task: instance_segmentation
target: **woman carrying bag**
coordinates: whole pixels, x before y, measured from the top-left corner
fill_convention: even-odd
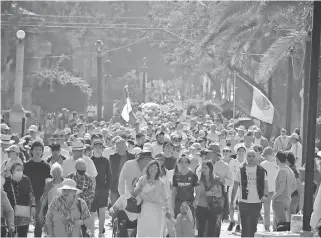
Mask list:
[[[27,237],[30,221],[31,223],[31,218],[35,216],[36,211],[35,206],[35,199],[33,191],[30,180],[27,176],[23,175],[23,166],[19,163],[14,163],[10,170],[12,174],[11,178],[7,178],[4,187],[4,191],[6,192],[11,205],[14,209],[15,216],[14,221],[16,227],[17,237]]]

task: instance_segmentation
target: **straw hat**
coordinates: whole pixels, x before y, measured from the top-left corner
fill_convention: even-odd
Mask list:
[[[82,191],[76,188],[76,182],[74,180],[70,179],[65,179],[62,183],[62,187],[58,188],[57,191],[61,193],[62,193],[62,190],[72,190],[77,191],[77,194],[81,193]]]
[[[32,125],[29,127],[29,131],[39,132],[38,131],[38,127],[36,125]]]
[[[18,145],[11,145],[10,147],[4,150],[4,151],[9,152],[13,152],[20,153],[20,150]]]
[[[14,143],[16,141],[12,140],[11,139],[11,135],[9,135],[1,134],[1,138],[0,143],[3,144],[10,145]]]
[[[83,143],[79,140],[77,140],[71,143],[73,144],[71,145],[72,149],[73,150],[78,151],[85,150],[86,148]]]

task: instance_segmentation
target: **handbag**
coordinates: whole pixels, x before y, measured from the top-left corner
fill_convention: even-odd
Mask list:
[[[15,206],[14,207],[14,212],[15,216],[24,217],[30,218],[31,217],[30,206],[17,205],[17,202],[14,189],[13,186],[12,182],[11,184],[11,187],[14,199]]]
[[[225,209],[224,207],[225,203],[225,197],[223,193],[221,197],[217,197],[213,196],[208,199],[208,203],[209,215],[220,215],[224,213]],[[213,184],[209,187],[205,186],[206,190],[206,191],[210,191],[210,189],[215,185]],[[222,191],[224,191],[223,189],[222,187]]]
[[[82,237],[91,237],[91,231],[85,226],[87,225],[81,225]],[[77,205],[80,212],[80,216],[82,212],[81,200],[79,199],[78,199]]]
[[[140,213],[141,211],[141,205],[143,204],[139,204],[138,206],[136,198],[132,197],[128,198],[130,199],[127,199],[127,205],[125,209],[127,211],[133,213]]]

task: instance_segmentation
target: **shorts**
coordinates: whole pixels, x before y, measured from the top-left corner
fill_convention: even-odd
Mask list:
[[[93,201],[91,205],[90,211],[93,212],[99,212],[97,211],[101,208],[107,207],[108,205],[109,190],[107,189],[97,189],[95,192],[95,196]]]

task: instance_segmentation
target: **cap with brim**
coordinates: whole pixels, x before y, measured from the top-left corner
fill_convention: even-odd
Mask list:
[[[35,125],[31,125],[28,130],[31,131],[37,132],[38,131],[38,127]]]
[[[236,130],[241,131],[246,131],[245,127],[241,125],[241,127],[240,125],[237,129],[236,127]]]
[[[1,129],[5,130],[9,130],[10,129],[8,125],[4,123],[1,124]]]
[[[143,151],[142,149],[141,153],[149,153],[147,152],[151,153],[152,151],[152,145],[149,143],[145,143],[143,147]]]
[[[57,133],[56,133],[52,134],[52,135],[49,139],[53,140],[54,139],[60,139],[60,135]]]
[[[221,153],[220,146],[217,144],[210,144],[208,148],[206,150],[207,153],[215,153],[219,155],[221,155]]]
[[[240,144],[241,145],[236,145],[236,151],[238,152],[239,149],[244,148],[242,149],[246,150],[246,147],[244,145]]]
[[[62,186],[56,190],[60,193],[62,193],[63,190],[73,190],[77,192],[77,194],[81,193],[82,191],[76,188],[76,182],[74,180],[70,179],[66,179],[62,182]]]
[[[9,152],[14,152],[19,153],[20,151],[19,146],[17,145],[11,145],[10,147],[4,150],[4,151]]]

